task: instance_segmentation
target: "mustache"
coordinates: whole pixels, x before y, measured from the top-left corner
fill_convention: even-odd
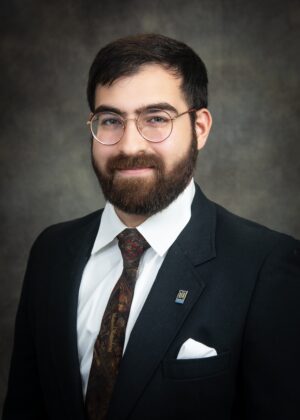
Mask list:
[[[129,155],[121,154],[111,158],[107,162],[107,171],[110,173],[114,173],[115,170],[137,169],[141,168],[150,167],[156,169],[160,171],[163,169],[164,164],[161,158],[157,156],[153,155]]]

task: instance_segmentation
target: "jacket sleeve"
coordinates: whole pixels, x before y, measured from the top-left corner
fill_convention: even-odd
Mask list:
[[[242,410],[244,415],[240,418],[251,420],[295,420],[300,418],[300,263],[300,242],[282,235],[280,240],[265,261],[262,267],[249,309],[244,339],[244,345],[240,383],[243,396]]]
[[[43,394],[40,383],[35,347],[34,332],[33,311],[35,294],[33,285],[34,283],[35,273],[39,258],[38,253],[38,247],[35,243],[31,251],[23,284],[21,295],[16,318],[14,342],[10,370],[7,393],[4,405],[2,420],[46,420],[47,416],[45,410],[43,399]]]

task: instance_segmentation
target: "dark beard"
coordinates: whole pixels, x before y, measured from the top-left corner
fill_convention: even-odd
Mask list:
[[[122,154],[110,159],[107,163],[105,173],[99,169],[92,153],[92,164],[106,200],[122,211],[129,214],[144,215],[152,215],[166,208],[171,202],[175,200],[188,184],[193,175],[196,163],[198,153],[196,136],[194,132],[191,145],[186,156],[181,159],[170,172],[166,173],[164,162],[159,156],[153,155],[142,155],[130,156]],[[152,166],[154,174],[146,179],[138,178],[120,178],[115,175],[115,171],[122,169],[144,168]]]

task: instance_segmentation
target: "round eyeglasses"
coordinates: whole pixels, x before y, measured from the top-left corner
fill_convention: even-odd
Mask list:
[[[114,145],[120,141],[124,133],[127,122],[131,120],[135,121],[136,127],[141,136],[147,141],[157,143],[164,141],[171,135],[173,128],[173,121],[182,116],[188,113],[195,112],[197,109],[190,109],[173,117],[166,110],[156,109],[146,109],[139,114],[137,118],[126,119],[114,112],[100,112],[93,114],[87,123],[90,127],[94,139],[104,145]]]

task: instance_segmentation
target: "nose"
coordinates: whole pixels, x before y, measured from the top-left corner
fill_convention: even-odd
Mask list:
[[[134,119],[127,119],[125,126],[124,132],[122,137],[118,144],[119,150],[128,155],[132,155],[145,152],[149,147],[149,142],[143,138],[137,128],[136,123]]]

